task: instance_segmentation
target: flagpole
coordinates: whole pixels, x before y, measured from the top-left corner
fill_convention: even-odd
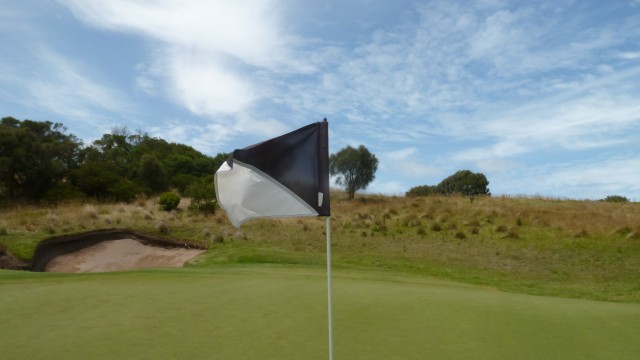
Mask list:
[[[328,295],[328,325],[329,347],[329,359],[333,360],[333,343],[332,320],[332,287],[331,264],[331,253],[330,230],[330,217],[328,216],[324,219],[326,219],[326,231],[327,253],[327,273]]]

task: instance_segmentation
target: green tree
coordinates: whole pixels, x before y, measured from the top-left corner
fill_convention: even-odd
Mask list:
[[[419,196],[426,196],[433,195],[438,193],[437,187],[436,186],[428,185],[422,185],[413,187],[408,191],[407,191],[405,195],[408,196],[412,197]]]
[[[488,186],[489,182],[484,174],[471,172],[470,170],[461,170],[446,178],[437,185],[422,185],[411,188],[405,195],[410,196],[446,195],[460,195],[467,196],[472,198],[478,195],[491,195]]]
[[[186,190],[186,195],[191,198],[191,204],[188,209],[205,214],[214,214],[216,210],[217,205],[214,182],[214,175],[209,175],[211,176],[204,177],[190,185]]]
[[[342,186],[348,193],[349,199],[353,199],[356,191],[365,189],[375,178],[375,174],[378,164],[378,160],[364,145],[360,145],[357,149],[350,146],[345,147],[337,153],[330,156],[330,163],[329,170],[331,175],[337,175],[336,184]]]
[[[602,201],[609,202],[625,202],[623,203],[629,202],[629,199],[626,197],[619,195],[609,195],[602,200]]]
[[[0,122],[0,195],[5,199],[40,200],[56,185],[67,181],[69,171],[77,167],[79,151],[82,143],[73,135],[65,134],[66,129],[61,123],[39,122],[28,120],[21,121],[10,117],[5,117]]]
[[[491,195],[488,186],[489,182],[484,174],[471,172],[470,170],[461,170],[448,177],[439,183],[436,187],[438,193],[446,195],[453,195],[457,194],[466,196],[487,195]]]
[[[143,184],[150,189],[154,194],[168,189],[167,173],[163,165],[154,154],[146,154],[141,157],[139,171],[139,175]]]

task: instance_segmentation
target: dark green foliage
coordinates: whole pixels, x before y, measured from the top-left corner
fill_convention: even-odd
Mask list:
[[[487,187],[489,183],[485,176],[481,173],[474,173],[468,170],[461,170],[443,180],[442,182],[437,185],[438,192],[445,195],[451,195],[458,194],[466,196],[485,195],[490,195],[489,189]]]
[[[162,194],[161,194],[158,201],[162,209],[166,211],[171,211],[177,209],[181,199],[179,195],[173,192],[166,192]]]
[[[475,173],[468,170],[461,170],[443,180],[437,186],[424,185],[411,188],[406,194],[406,196],[416,196],[441,195],[460,195],[472,197],[479,195],[491,195],[488,186],[489,182],[483,173]]]
[[[62,201],[70,200],[75,199],[80,199],[84,197],[84,193],[74,186],[66,182],[62,182],[54,185],[50,188],[44,196],[43,199],[50,203],[56,204]]]
[[[375,178],[375,174],[378,164],[378,160],[363,144],[356,149],[350,146],[345,147],[337,153],[330,156],[330,165],[329,169],[331,175],[339,175],[336,179],[336,184],[344,187],[348,194],[349,199],[353,199],[357,190],[364,190]]]
[[[29,120],[20,121],[10,117],[4,117],[0,123],[0,192],[1,198],[9,200],[40,200],[57,183],[63,181],[68,172],[77,167],[78,153],[81,143],[75,136],[65,134],[66,129],[62,124],[49,122],[37,122]]]
[[[187,188],[185,192],[191,199],[191,204],[189,209],[205,214],[214,214],[216,210],[217,206],[213,176],[206,177],[194,183]]]
[[[167,173],[163,165],[154,154],[146,154],[141,157],[139,172],[139,176],[142,183],[154,193],[160,192],[168,189]]]
[[[437,194],[437,187],[435,186],[426,185],[422,185],[420,186],[412,187],[406,194],[406,196],[427,196]]]
[[[606,197],[601,201],[612,202],[629,202],[629,199],[626,197],[618,195],[610,195]]]
[[[198,181],[199,178],[197,176],[190,174],[186,174],[180,173],[175,175],[171,179],[171,187],[177,189],[180,194],[185,194],[188,187],[192,184]]]
[[[65,200],[86,197],[103,200],[130,201],[140,194],[150,195],[160,193],[173,187],[183,194],[192,185],[205,180],[212,182],[211,177],[230,154],[220,153],[214,158],[205,155],[187,145],[171,143],[159,138],[153,138],[139,131],[134,134],[124,127],[117,127],[86,147],[73,135],[65,134],[66,129],[62,124],[27,120],[21,121],[7,116],[0,123],[0,202],[19,200],[26,201],[44,200],[53,203]],[[198,204],[212,213],[213,202]]]
[[[125,202],[129,202],[135,199],[136,195],[144,193],[148,191],[139,184],[125,178],[120,180],[114,185],[108,189],[110,196],[113,200]]]

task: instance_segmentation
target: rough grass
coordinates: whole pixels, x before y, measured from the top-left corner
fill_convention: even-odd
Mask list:
[[[253,265],[97,274],[52,274],[0,271],[0,344],[3,359],[60,359],[77,358],[100,359],[126,358],[145,359],[183,358],[250,359],[327,359],[326,277],[323,268],[292,266],[263,266]],[[338,270],[333,273],[335,358],[366,359],[636,359],[640,349],[640,308],[635,304],[608,303],[504,293],[485,287],[462,285],[419,276],[375,271]]]
[[[378,268],[491,286],[513,292],[627,302],[640,302],[640,214],[640,204],[509,197],[477,198],[472,204],[468,199],[455,197],[435,197],[413,198],[364,195],[349,202],[343,193],[333,193],[332,198],[332,238],[334,265],[338,268]],[[188,212],[182,203],[176,212],[161,211],[155,200],[142,198],[131,204],[66,204],[55,207],[19,207],[1,210],[0,225],[8,234],[0,236],[0,243],[22,259],[29,259],[39,241],[51,236],[103,228],[125,228],[207,245],[211,250],[194,265],[201,267],[223,264],[248,263],[323,264],[325,254],[324,219],[308,218],[251,221],[238,230],[231,226],[223,212],[207,217]]]

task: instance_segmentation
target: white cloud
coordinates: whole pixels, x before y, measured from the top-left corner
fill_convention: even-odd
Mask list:
[[[260,66],[274,66],[280,62],[279,58],[286,49],[285,42],[287,38],[281,29],[280,6],[278,2],[270,0],[260,1],[239,0],[231,2],[222,0],[182,1],[155,1],[117,0],[103,1],[61,0],[78,19],[90,25],[116,31],[130,32],[156,40],[162,43],[187,49],[196,49],[233,56],[249,64]]]
[[[640,51],[629,51],[625,52],[620,52],[618,55],[620,58],[628,60],[633,60],[640,59]]]
[[[546,196],[557,196],[581,199],[601,199],[609,195],[615,194],[632,197],[640,193],[640,173],[636,170],[640,168],[640,156],[636,154],[629,154],[625,156],[614,156],[607,158],[594,159],[587,161],[555,164],[532,167],[513,172],[505,176],[496,177],[493,186],[498,188],[499,193],[523,194],[530,193],[534,189],[540,194]]]
[[[168,73],[167,84],[167,91],[173,99],[197,115],[214,115],[240,113],[251,105],[257,96],[250,81],[214,59],[216,55],[196,52],[187,52],[183,49],[176,48],[171,50],[167,58],[167,63],[164,67]]]
[[[511,51],[511,47],[518,47],[523,45],[522,41],[523,36],[521,28],[517,26],[518,17],[511,12],[502,10],[492,14],[486,18],[482,27],[472,36],[470,44],[470,52],[472,57],[478,57],[493,56],[496,54],[503,54]]]
[[[398,181],[382,181],[374,180],[368,187],[365,191],[366,193],[379,194],[389,194],[402,195],[408,190],[402,182]]]
[[[488,159],[483,159],[476,162],[476,166],[480,172],[485,173],[502,173],[514,170],[522,166],[522,164],[512,160],[497,158],[486,158]]]
[[[201,152],[208,154],[212,154],[218,152],[223,152],[228,144],[230,137],[237,133],[228,127],[216,124],[201,125],[178,119],[166,120],[160,125],[149,128],[149,134],[153,137],[158,137],[170,142],[180,143],[189,145]]]
[[[442,174],[443,171],[441,167],[425,163],[425,158],[416,147],[412,147],[386,152],[380,154],[380,170],[397,178],[424,178],[436,175]]]
[[[280,121],[275,119],[257,119],[244,115],[237,117],[237,122],[234,129],[239,132],[244,132],[255,135],[258,135],[265,140],[269,138],[281,135],[292,130]]]
[[[35,44],[29,49],[33,52],[28,54],[29,61],[18,66],[6,65],[7,71],[0,78],[6,85],[14,89],[11,94],[7,94],[13,102],[23,104],[32,108],[36,108],[41,112],[56,114],[59,118],[80,120],[84,123],[103,126],[109,121],[105,114],[116,114],[120,117],[130,114],[133,108],[115,89],[111,87],[102,79],[93,74],[91,70],[83,64],[68,58],[44,46]]]
[[[118,0],[99,2],[63,0],[63,4],[67,6],[78,19],[91,26],[121,32],[132,33],[151,40],[156,48],[148,54],[153,57],[148,63],[138,66],[139,75],[135,80],[137,87],[151,95],[162,94],[197,115],[210,118],[214,123],[228,123],[233,118],[231,126],[239,132],[255,133],[258,122],[246,120],[256,102],[272,93],[270,79],[277,74],[287,74],[293,72],[308,72],[312,68],[292,57],[290,43],[294,40],[284,31],[281,4],[278,0],[254,1],[162,1],[150,2],[130,0]],[[262,122],[266,131],[278,127],[275,121]]]

